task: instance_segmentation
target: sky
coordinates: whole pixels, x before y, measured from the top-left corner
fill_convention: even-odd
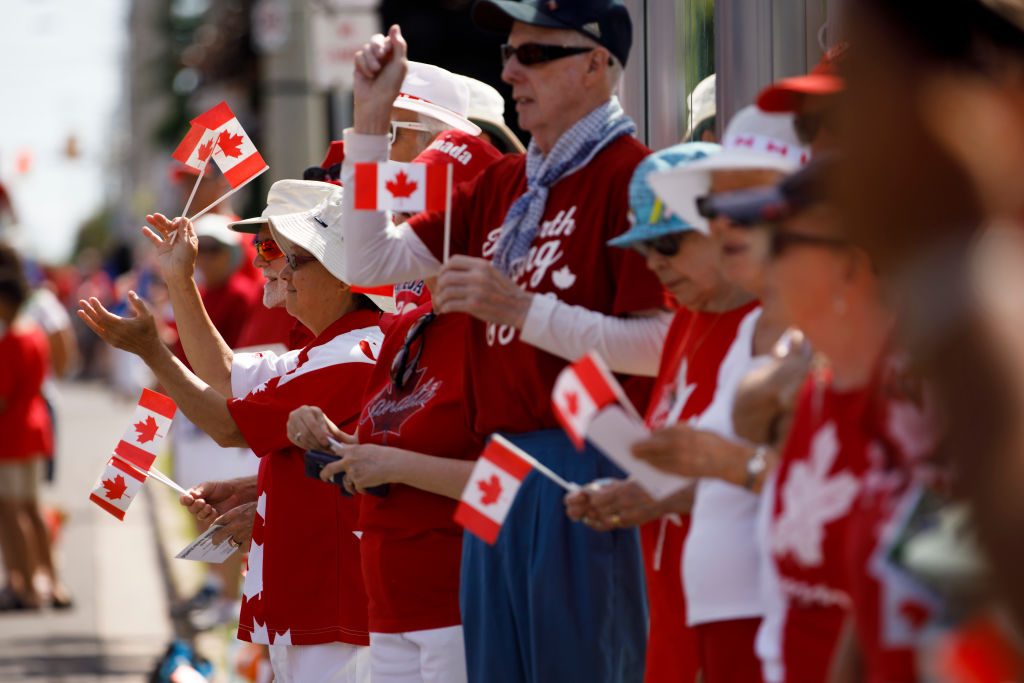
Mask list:
[[[109,143],[115,130],[123,82],[129,0],[4,0],[0,9],[0,178],[10,191],[20,223],[14,240],[33,256],[49,261],[60,261],[69,255],[79,225],[104,204],[110,187],[104,173],[109,170]],[[81,154],[76,160],[67,159],[64,153],[67,139],[74,134]],[[28,174],[16,173],[16,159],[27,152],[33,160]]]

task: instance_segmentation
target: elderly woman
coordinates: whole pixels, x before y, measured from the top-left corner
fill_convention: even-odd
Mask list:
[[[713,239],[664,209],[664,204],[654,196],[647,182],[649,175],[714,156],[720,147],[704,143],[687,143],[656,152],[640,163],[630,184],[630,208],[634,226],[609,244],[639,251],[679,306],[665,340],[645,424],[654,430],[703,413],[713,397],[719,367],[743,320],[757,305],[752,296],[724,278],[718,246]],[[648,683],[695,680],[699,667],[696,636],[687,624],[687,606],[681,579],[682,552],[690,522],[691,490],[655,503],[633,482],[617,480],[597,482],[566,497],[568,515],[598,529],[640,525],[650,610],[650,626],[644,680]]]
[[[762,306],[746,315],[720,365],[713,395],[706,408],[689,421],[655,431],[650,438],[634,445],[633,454],[666,471],[699,478],[683,560],[683,577],[690,625],[696,629],[701,667],[705,681],[761,681],[760,666],[754,652],[754,640],[764,612],[759,588],[760,572],[756,524],[760,490],[781,430],[773,429],[766,443],[753,443],[738,434],[732,416],[741,382],[750,373],[764,367],[786,327],[785,317],[768,279],[769,229],[741,226],[708,208],[705,194],[768,186],[801,165],[807,154],[795,138],[791,117],[766,114],[750,106],[736,114],[726,131],[723,152],[705,160],[652,175],[651,183],[656,193],[681,217],[702,229],[709,229],[718,247],[725,278],[760,301]]]
[[[279,273],[286,286],[286,309],[314,333],[315,339],[302,349],[279,356],[272,353],[233,354],[229,387],[211,387],[193,374],[159,341],[148,306],[133,292],[129,297],[135,316],[121,319],[105,310],[98,300],[81,301],[80,318],[109,344],[141,356],[185,415],[222,445],[248,446],[262,458],[256,490],[248,494],[257,504],[238,638],[269,645],[276,678],[285,681],[365,681],[367,641],[366,600],[360,568],[356,502],[342,497],[337,489],[305,476],[302,451],[292,446],[286,426],[289,412],[308,402],[316,402],[337,425],[352,430],[359,415],[362,396],[382,339],[375,312],[340,277],[341,234],[321,224],[335,222],[342,203],[340,188],[321,201],[320,183],[308,183],[306,203],[313,211],[269,217],[271,233],[286,252],[287,266]],[[156,222],[163,236],[147,231],[151,240],[162,248],[178,249],[177,256],[193,262],[196,240],[192,224],[180,218],[173,223]],[[170,246],[172,231],[179,231],[178,245]]]

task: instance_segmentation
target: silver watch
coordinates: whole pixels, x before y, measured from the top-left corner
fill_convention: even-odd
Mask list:
[[[767,456],[769,449],[766,445],[761,445],[756,448],[746,464],[746,480],[743,486],[748,490],[752,490],[759,477],[764,473],[767,467]]]

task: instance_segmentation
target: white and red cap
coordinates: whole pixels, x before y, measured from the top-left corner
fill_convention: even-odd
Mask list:
[[[703,233],[709,233],[708,220],[699,214],[696,203],[697,198],[706,195],[710,188],[712,171],[772,170],[787,174],[794,172],[809,160],[811,151],[798,140],[794,127],[792,114],[769,114],[752,105],[739,111],[730,122],[725,132],[721,152],[701,160],[649,175],[648,182],[653,190],[681,219]]]
[[[468,87],[458,76],[442,68],[428,64],[410,61],[405,79],[402,84],[399,94],[394,103],[394,107],[433,118],[452,128],[478,137],[482,130],[468,119],[470,96]]]

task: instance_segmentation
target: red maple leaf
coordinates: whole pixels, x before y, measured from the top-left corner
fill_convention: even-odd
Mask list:
[[[198,148],[198,160],[202,162],[208,160],[214,150],[215,142],[212,138]]]
[[[122,498],[126,491],[127,487],[123,476],[119,474],[112,480],[106,479],[101,482],[106,491],[104,495],[110,500],[116,500]]]
[[[564,399],[567,411],[572,416],[576,417],[579,405],[577,392],[566,392],[564,395]]]
[[[487,480],[478,481],[478,486],[483,494],[480,500],[481,504],[486,505],[490,505],[497,502],[502,491],[502,487],[499,478],[494,474]]]
[[[158,426],[154,418],[150,415],[143,421],[138,422],[133,425],[137,433],[137,441],[140,443],[145,443],[153,440],[158,430]]]
[[[237,157],[241,156],[240,146],[244,143],[244,138],[240,135],[231,135],[225,130],[220,133],[217,139],[217,145],[226,156],[231,157]]]
[[[396,175],[393,180],[389,180],[385,184],[386,189],[396,198],[409,198],[417,188],[417,183],[409,181],[408,176],[401,169]]]

